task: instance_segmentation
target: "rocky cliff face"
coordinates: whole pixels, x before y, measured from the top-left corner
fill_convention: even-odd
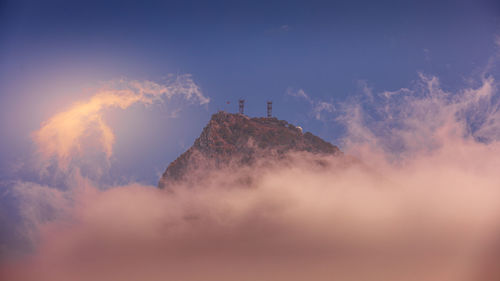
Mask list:
[[[260,159],[282,159],[287,152],[306,152],[315,154],[342,155],[341,151],[335,146],[308,132],[303,133],[301,129],[285,121],[274,118],[250,118],[244,115],[228,113],[221,111],[213,115],[213,116],[192,147],[185,152],[169,165],[159,181],[159,188],[165,188],[177,182],[192,179],[195,173],[199,178],[200,171],[218,169],[230,166],[250,166]]]

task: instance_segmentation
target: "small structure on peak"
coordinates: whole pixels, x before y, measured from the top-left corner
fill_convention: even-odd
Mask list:
[[[244,106],[245,100],[243,99],[239,99],[239,112],[240,114],[244,114]]]
[[[271,118],[272,116],[272,101],[267,101],[267,118]]]

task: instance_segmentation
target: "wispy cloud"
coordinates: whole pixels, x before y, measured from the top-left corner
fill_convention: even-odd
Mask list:
[[[290,26],[288,25],[281,25],[279,29],[283,31],[289,31],[290,30]]]
[[[426,62],[430,62],[431,58],[430,57],[430,50],[426,48],[423,49],[424,57],[424,58]]]
[[[58,170],[67,171],[72,159],[84,155],[85,139],[90,135],[94,136],[95,145],[103,152],[108,161],[112,154],[115,137],[112,129],[108,126],[103,118],[103,114],[106,109],[113,108],[125,109],[136,103],[148,105],[167,100],[177,96],[189,101],[205,104],[209,102],[209,98],[205,97],[190,75],[169,76],[166,82],[162,84],[150,81],[141,81],[121,79],[107,83],[99,90],[94,93],[88,100],[77,102],[68,109],[53,116],[43,123],[40,129],[33,133],[32,137],[37,147],[37,159],[42,172],[55,161]]]
[[[389,156],[393,159],[404,159],[426,151],[437,149],[452,141],[466,139],[473,139],[483,142],[500,141],[500,106],[497,96],[497,84],[492,76],[482,79],[479,86],[471,88],[466,88],[454,93],[445,91],[440,85],[439,79],[435,76],[430,76],[419,73],[419,78],[414,87],[382,92],[374,95],[372,100],[358,99],[342,104],[339,108],[340,113],[337,120],[341,122],[346,126],[347,132],[345,147],[364,148],[370,151],[376,151],[383,150],[385,156]]]
[[[311,107],[311,112],[315,119],[320,120],[324,117],[324,113],[330,113],[334,112],[335,108],[334,104],[331,102],[324,101],[311,98],[303,89],[293,90],[292,88],[288,88],[286,94],[290,96],[305,100]]]
[[[266,32],[271,33],[283,33],[288,32],[292,30],[291,26],[287,24],[284,24],[278,27],[272,28],[267,30]]]

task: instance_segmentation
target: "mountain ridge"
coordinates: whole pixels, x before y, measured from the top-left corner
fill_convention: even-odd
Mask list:
[[[168,165],[159,182],[159,188],[164,189],[173,184],[187,179],[191,171],[198,171],[208,168],[224,168],[232,165],[251,166],[258,160],[267,158],[274,159],[281,159],[289,152],[303,152],[315,154],[334,155],[343,155],[339,148],[309,132],[303,133],[301,128],[282,120],[272,117],[268,118],[256,117],[251,118],[242,114],[236,114],[220,111],[212,115],[210,120],[192,146]]]

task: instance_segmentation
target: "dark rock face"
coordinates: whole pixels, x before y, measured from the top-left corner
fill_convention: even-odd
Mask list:
[[[193,145],[168,166],[159,183],[159,188],[166,188],[173,183],[189,179],[191,171],[201,171],[205,169],[222,168],[233,165],[238,166],[242,165],[249,166],[259,159],[266,158],[280,159],[288,152],[307,152],[317,154],[342,155],[341,151],[335,146],[308,132],[302,134],[302,129],[277,118],[250,118],[244,115],[228,113],[221,111],[213,115],[213,116]]]

